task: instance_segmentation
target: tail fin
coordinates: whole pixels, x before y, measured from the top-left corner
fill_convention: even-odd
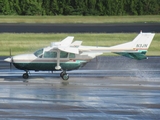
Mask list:
[[[146,59],[147,57],[145,55],[152,41],[155,34],[156,33],[144,33],[140,32],[140,33],[133,41],[126,43],[114,46],[111,48],[118,49],[124,49],[124,51],[118,52],[115,53],[118,54],[128,57],[140,60],[142,59]],[[127,52],[125,50],[126,48]]]
[[[133,49],[140,50],[148,50],[149,47],[152,41],[155,34],[153,33],[142,33],[142,32],[132,41],[133,47]]]

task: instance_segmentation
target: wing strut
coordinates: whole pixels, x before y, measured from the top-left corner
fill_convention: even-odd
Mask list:
[[[55,68],[56,70],[60,70],[61,69],[60,62],[60,50],[57,50],[57,66]]]

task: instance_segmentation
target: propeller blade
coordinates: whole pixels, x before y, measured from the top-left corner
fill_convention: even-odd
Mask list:
[[[10,58],[11,56],[11,48],[10,50]]]
[[[10,56],[11,60],[10,65],[10,70],[12,70],[12,65],[13,61],[12,56],[12,52],[10,48]]]
[[[12,70],[12,60],[11,58],[10,66],[10,70]]]

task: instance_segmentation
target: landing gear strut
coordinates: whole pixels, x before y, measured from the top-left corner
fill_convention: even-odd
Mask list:
[[[69,79],[69,75],[65,72],[67,71],[64,71],[60,73],[60,77],[64,80],[68,80]]]
[[[63,71],[60,65],[60,50],[58,50],[57,53],[57,66],[54,68],[57,70],[62,70],[61,74],[60,72],[60,77],[64,80],[68,80],[69,79],[69,75],[65,72],[67,71]]]

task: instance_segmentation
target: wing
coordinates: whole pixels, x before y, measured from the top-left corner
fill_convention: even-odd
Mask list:
[[[72,43],[72,42],[74,38],[73,36],[69,36],[67,37],[63,40],[60,42],[55,42],[51,43],[51,48],[50,46],[48,51],[55,49],[59,49],[58,50],[70,53],[79,54],[78,46],[79,47],[81,45],[82,41],[76,41]]]
[[[71,46],[63,46],[63,45],[58,47],[59,50],[70,53],[79,54],[79,49],[78,48],[82,43],[82,41],[76,41],[71,44],[69,45]]]
[[[63,40],[60,42],[62,46],[70,46],[74,38],[73,36],[69,36],[67,37]]]
[[[69,36],[67,37],[60,42],[52,42],[50,46],[54,48],[58,47],[59,46],[70,46],[74,38],[73,36]]]
[[[75,47],[79,47],[82,43],[82,41],[75,41],[69,46]]]
[[[58,48],[61,52],[62,51],[70,53],[79,54],[79,49],[74,47],[65,47],[61,46],[63,47],[59,46]]]

